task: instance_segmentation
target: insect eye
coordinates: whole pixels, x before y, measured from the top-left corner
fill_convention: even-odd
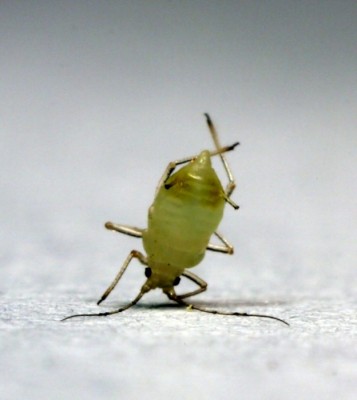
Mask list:
[[[180,277],[176,277],[173,283],[173,286],[177,286],[180,282],[181,278]]]
[[[147,267],[146,269],[145,267],[145,275],[148,279],[152,274],[152,272],[151,268]]]

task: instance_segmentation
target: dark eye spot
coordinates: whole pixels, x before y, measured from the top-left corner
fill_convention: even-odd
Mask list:
[[[148,279],[152,274],[152,272],[151,268],[147,267],[146,269],[145,267],[145,275]]]
[[[173,283],[173,286],[177,286],[180,282],[181,278],[180,277],[176,277]]]

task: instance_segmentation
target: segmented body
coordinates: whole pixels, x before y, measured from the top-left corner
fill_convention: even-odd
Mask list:
[[[209,151],[203,151],[198,157],[169,177],[159,189],[153,204],[149,209],[148,222],[148,227],[143,233],[143,244],[147,254],[147,262],[154,275],[161,275],[157,285],[161,287],[172,284],[174,278],[181,275],[185,268],[194,267],[203,259],[208,242],[222,219],[225,202],[225,192],[211,164],[211,160]]]
[[[227,254],[233,254],[233,246],[222,236],[216,230],[223,216],[225,202],[229,203],[235,210],[239,208],[230,197],[235,187],[235,182],[229,166],[223,153],[233,150],[239,143],[224,147],[220,146],[216,130],[208,114],[205,114],[209,129],[216,148],[214,152],[204,151],[195,157],[191,157],[171,162],[166,169],[157,189],[154,201],[149,210],[147,230],[126,225],[108,222],[104,225],[107,229],[138,238],[142,238],[146,256],[136,249],[131,251],[112,282],[97,303],[98,305],[104,301],[116,286],[134,257],[145,266],[145,275],[147,279],[134,299],[124,306],[112,311],[93,314],[75,314],[62,319],[67,320],[75,317],[98,316],[103,317],[123,312],[138,303],[144,294],[156,288],[161,288],[168,298],[188,308],[212,314],[237,316],[270,318],[289,325],[286,321],[269,315],[219,311],[187,303],[184,299],[205,292],[208,283],[187,269],[198,264],[203,258],[206,250],[218,251]],[[225,191],[211,165],[211,157],[215,155],[219,155],[229,181]],[[181,275],[199,286],[194,290],[177,295],[174,288],[179,284]],[[220,240],[221,244],[208,243],[213,233]],[[189,163],[174,173],[176,166]]]

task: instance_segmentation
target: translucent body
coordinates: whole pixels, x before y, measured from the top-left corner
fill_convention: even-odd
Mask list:
[[[77,317],[98,316],[103,317],[123,312],[138,303],[144,294],[155,288],[161,288],[168,298],[183,306],[196,310],[212,314],[248,317],[258,317],[276,320],[288,325],[287,321],[268,315],[251,313],[222,311],[207,308],[187,303],[184,299],[204,292],[207,288],[207,283],[188,269],[202,262],[206,249],[227,254],[233,254],[233,246],[222,236],[216,230],[223,216],[225,202],[229,203],[234,209],[239,209],[238,205],[230,198],[236,186],[233,175],[224,154],[234,149],[239,143],[237,142],[230,146],[221,147],[216,130],[209,115],[205,114],[209,130],[216,148],[212,153],[206,150],[195,156],[178,160],[169,163],[158,185],[154,201],[149,210],[147,229],[109,222],[105,223],[106,228],[123,234],[142,239],[146,255],[136,250],[132,250],[127,257],[112,282],[97,303],[102,303],[114,289],[133,259],[137,259],[145,268],[146,281],[141,288],[137,296],[129,303],[115,310],[92,314],[75,314],[62,319],[66,320]],[[228,178],[228,183],[224,191],[216,174],[211,165],[211,156],[219,155]],[[174,287],[178,285],[182,276],[196,284],[199,288],[177,295]],[[209,243],[212,233],[219,240],[219,244]],[[176,167],[183,164],[187,164],[175,173]]]
[[[194,267],[203,259],[209,240],[222,219],[225,203],[225,192],[211,164],[210,153],[204,150],[198,157],[169,177],[159,190],[153,204],[149,209],[148,222],[148,227],[143,233],[143,243],[147,256],[147,264],[153,271],[148,283],[150,287],[172,287],[174,279],[181,275],[186,268]]]

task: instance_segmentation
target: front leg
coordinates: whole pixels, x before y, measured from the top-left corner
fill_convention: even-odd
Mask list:
[[[203,279],[199,277],[195,274],[187,270],[186,270],[180,275],[187,278],[198,285],[200,287],[199,288],[195,290],[181,295],[177,295],[177,299],[181,300],[185,298],[197,295],[207,290],[207,284]]]
[[[97,303],[98,305],[106,299],[115,287],[123,275],[130,263],[133,258],[137,258],[139,262],[144,265],[147,266],[147,260],[145,256],[140,252],[136,250],[132,250],[127,257],[119,271],[112,282],[106,290],[98,301]]]

